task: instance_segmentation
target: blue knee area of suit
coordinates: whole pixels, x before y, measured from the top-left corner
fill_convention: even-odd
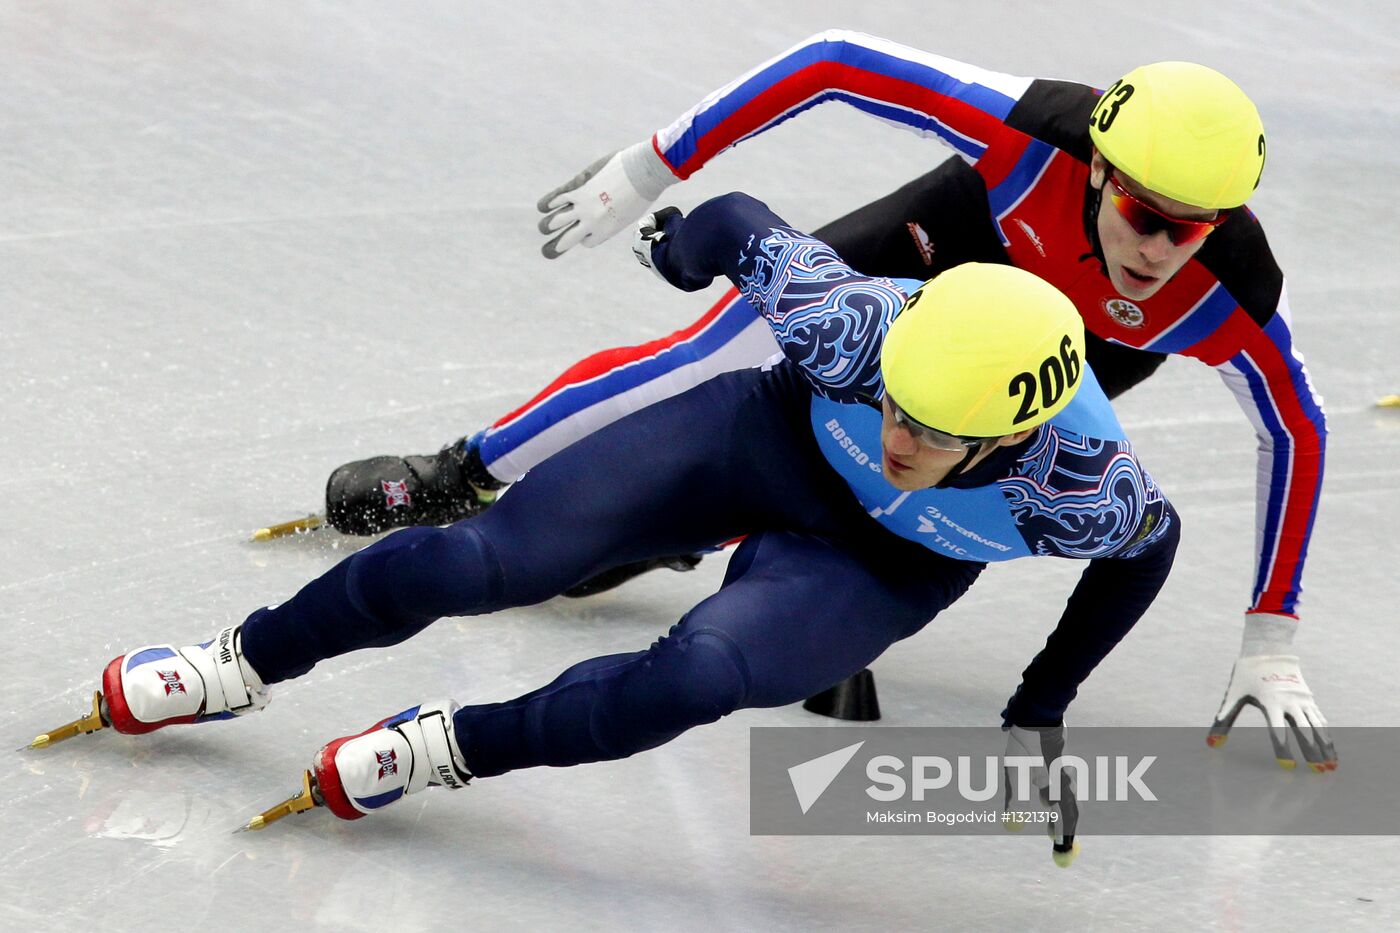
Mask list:
[[[477,614],[497,610],[502,591],[502,571],[493,549],[469,521],[445,527],[413,527],[398,532],[353,557],[347,584],[352,599],[382,618],[416,626],[415,631],[438,617]]]
[[[606,751],[625,755],[660,745],[692,727],[711,723],[744,706],[750,689],[749,669],[737,644],[725,633],[711,628],[664,636],[627,669],[604,682],[600,706],[593,718],[593,727]]]
[[[573,666],[548,685],[505,703],[463,707],[454,718],[458,741],[470,771],[481,778],[534,766],[564,766],[622,758],[664,744],[692,727],[710,723],[745,705],[750,688],[749,669],[738,646],[725,633],[706,629],[681,632],[682,623],[646,651],[595,658]]]
[[[461,523],[444,528],[414,527],[396,532],[342,561],[280,605],[257,610],[244,623],[243,643],[245,655],[267,684],[302,675],[318,661],[357,649],[397,644],[417,633],[441,616],[485,613],[500,608],[502,572],[493,550],[477,531]]]

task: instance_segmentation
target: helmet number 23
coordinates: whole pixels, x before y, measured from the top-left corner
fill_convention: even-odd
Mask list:
[[[1067,334],[1061,341],[1058,356],[1048,356],[1040,365],[1037,373],[1022,371],[1011,379],[1007,394],[1012,398],[1020,397],[1020,405],[1012,425],[1020,424],[1032,418],[1043,408],[1050,408],[1058,402],[1067,388],[1073,387],[1079,379],[1081,367],[1078,352],[1072,348],[1071,338]],[[1038,396],[1041,407],[1034,406]]]
[[[1131,97],[1134,91],[1134,86],[1130,84],[1122,84],[1121,79],[1116,82],[1104,93],[1097,106],[1094,115],[1097,119],[1097,129],[1101,132],[1106,132],[1115,120],[1120,107]]]

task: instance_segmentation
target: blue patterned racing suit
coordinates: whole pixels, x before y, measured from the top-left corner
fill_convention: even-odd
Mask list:
[[[810,696],[862,669],[894,642],[913,634],[966,590],[988,560],[1045,554],[1090,559],[1058,625],[1026,670],[1002,717],[1021,726],[1057,723],[1085,677],[1140,618],[1166,579],[1179,535],[1175,513],[1137,462],[1088,368],[1076,402],[1018,446],[1001,448],[945,488],[898,494],[878,474],[879,352],[884,333],[913,283],[859,276],[819,241],[799,235],[754,199],[732,194],[699,207],[655,256],[673,284],[700,288],[722,273],[738,284],[776,333],[788,359],[720,376],[613,423],[540,464],[485,513],[446,528],[407,528],[344,560],[282,605],[254,611],[242,631],[245,656],[268,684],[303,674],[318,661],[356,649],[400,643],[443,615],[473,615],[539,602],[610,566],[651,556],[685,552],[746,535],[730,562],[721,589],[695,607],[647,650],[584,660],[544,686],[508,702],[463,707],[453,725],[468,767],[479,778],[537,765],[559,766],[626,757],[741,708],[779,706]]]

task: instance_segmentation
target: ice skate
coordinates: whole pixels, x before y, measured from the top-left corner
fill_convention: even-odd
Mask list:
[[[466,437],[430,456],[376,457],[343,465],[330,474],[326,489],[326,522],[345,535],[374,535],[400,526],[448,524],[478,513],[494,503],[497,491],[505,485],[491,476],[480,459],[478,446]]]
[[[324,515],[317,513],[310,513],[304,517],[270,525],[254,531],[250,539],[255,542],[265,541],[315,531],[325,526],[326,522]]]
[[[399,527],[448,524],[476,514],[493,504],[503,483],[491,476],[480,459],[478,449],[472,438],[465,438],[446,447],[433,456],[380,456],[345,464],[334,470],[327,481],[324,512],[258,529],[251,538],[257,542],[315,530],[327,526],[347,535],[370,536]]]
[[[679,572],[687,572],[696,568],[704,555],[696,553],[649,559],[620,565],[600,573],[564,591],[563,595],[572,598],[581,598],[591,596],[613,589],[642,574],[657,569],[669,569]]]
[[[369,536],[396,528],[417,525],[444,525],[478,514],[493,504],[505,484],[493,477],[482,462],[474,436],[455,442],[432,456],[375,457],[342,465],[332,473],[327,483],[325,511],[256,530],[251,540],[263,541],[315,531],[328,526],[346,535]],[[565,591],[564,595],[577,598],[590,596],[616,588],[631,579],[654,569],[692,570],[701,562],[701,554],[684,554],[629,563],[609,569]]]
[[[330,741],[315,754],[312,769],[303,774],[301,792],[253,818],[243,829],[255,831],[296,812],[323,806],[340,819],[354,820],[381,809],[407,795],[433,785],[457,789],[467,786],[472,776],[463,762],[452,730],[452,716],[458,705],[446,700],[411,708],[390,717],[362,732]]]
[[[241,625],[226,628],[205,644],[176,648],[169,645],[145,646],[116,657],[104,668],[101,691],[94,694],[92,713],[39,736],[27,747],[40,749],[74,736],[109,728],[125,734],[144,734],[169,725],[224,719],[257,711],[268,703],[267,688],[243,657],[241,647]]]

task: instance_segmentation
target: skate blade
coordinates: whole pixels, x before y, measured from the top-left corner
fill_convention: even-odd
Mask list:
[[[293,814],[306,811],[322,805],[316,785],[311,771],[307,770],[303,774],[301,790],[294,796],[252,818],[246,825],[234,830],[234,833],[260,830],[275,822]]]
[[[36,737],[28,746],[22,747],[20,751],[27,749],[42,749],[80,734],[88,734],[108,727],[109,725],[103,715],[102,693],[96,690],[93,695],[93,709],[89,714]]]
[[[324,517],[318,514],[310,514],[303,518],[293,520],[259,529],[254,532],[250,540],[256,542],[265,541],[313,531],[326,525]]]

